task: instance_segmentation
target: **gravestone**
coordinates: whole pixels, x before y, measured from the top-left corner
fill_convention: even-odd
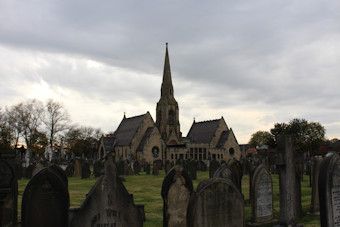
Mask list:
[[[105,170],[104,175],[100,177],[89,193],[82,205],[75,216],[71,221],[70,226],[96,226],[100,227],[104,226],[127,227],[139,227],[143,226],[142,218],[139,210],[133,202],[133,197],[129,194],[118,176],[116,166],[112,160],[112,156],[110,154],[105,164]]]
[[[241,193],[241,188],[240,181],[238,178],[239,176],[235,173],[234,169],[230,168],[232,167],[226,164],[222,164],[215,172],[216,173],[212,176],[215,178],[222,178],[226,180],[228,180],[234,184],[238,189]]]
[[[201,160],[199,162],[198,160],[197,166],[197,170],[203,171],[207,171],[207,167],[205,163]]]
[[[252,210],[252,223],[247,223],[247,225],[252,225],[259,226],[273,222],[274,213],[273,212],[274,208],[273,207],[273,192],[272,177],[267,169],[263,163],[256,168],[254,172],[251,185],[252,189],[252,200],[251,204]]]
[[[165,165],[165,174],[168,174],[171,168],[172,168],[171,165],[170,161],[168,160],[166,160]]]
[[[0,226],[15,226],[17,223],[17,207],[18,189],[17,180],[14,169],[4,160],[0,159]]]
[[[244,220],[245,216],[244,207],[244,202],[243,197],[234,184],[222,178],[210,178],[210,179],[202,181],[199,184],[196,192],[192,193],[188,206],[187,213],[187,227],[208,227],[212,226],[216,227],[225,226],[240,227],[244,226]]]
[[[41,163],[40,162],[36,164],[32,172],[32,176],[36,175],[38,172],[44,168],[46,167]]]
[[[156,176],[159,174],[159,168],[158,170],[159,166],[155,161],[153,164],[153,167],[152,174]]]
[[[118,175],[125,175],[125,161],[121,160],[119,160],[117,166],[118,171]]]
[[[320,169],[321,164],[323,160],[323,158],[321,157],[314,157],[311,168],[312,184],[312,189],[311,204],[311,208],[310,215],[319,215],[320,210],[319,201],[319,192],[318,185]]]
[[[74,176],[79,177],[83,176],[82,175],[82,164],[81,160],[77,159],[76,159],[74,163]]]
[[[191,193],[193,192],[193,186],[192,182],[190,178],[182,166],[176,165],[169,172],[165,177],[162,186],[161,194],[163,199],[163,226],[166,227],[176,226],[177,227],[186,227],[186,216],[187,208]]]
[[[150,163],[145,163],[145,171],[147,175],[150,175],[151,168]]]
[[[220,163],[214,159],[210,162],[209,171],[209,176],[211,179],[214,175],[214,174],[219,167],[220,167]]]
[[[188,167],[189,165],[188,172],[191,179],[192,180],[196,180],[197,178],[197,162],[195,160],[191,160],[190,162],[189,160]]]
[[[68,163],[67,167],[66,165],[65,173],[67,177],[72,177],[74,174],[74,164],[75,163],[72,162]]]
[[[93,173],[95,177],[98,177],[103,174],[104,168],[104,163],[100,160],[96,160],[93,165]]]
[[[81,177],[82,179],[86,179],[90,177],[91,173],[90,166],[88,162],[83,162],[81,166]]]
[[[297,188],[298,186],[296,172],[294,154],[294,144],[292,136],[278,136],[278,150],[275,157],[276,164],[279,171],[279,184],[280,206],[280,225],[285,226],[290,225],[295,226],[298,218],[299,210],[298,200],[302,201],[301,198],[298,198]]]
[[[136,160],[133,164],[133,168],[134,172],[135,175],[139,175],[139,174],[141,171],[141,166],[139,162],[137,161]]]
[[[320,214],[320,221],[322,227],[340,227],[340,159],[339,155],[335,153],[331,153],[326,156],[322,162],[320,167],[319,182],[319,192]]]
[[[23,195],[22,204],[22,226],[36,226],[34,227],[53,226],[60,227],[68,225],[68,217],[69,199],[67,178],[62,169],[54,165],[53,165],[39,171],[29,182],[26,187]]]
[[[241,163],[236,159],[235,158],[231,158],[233,159],[229,160],[228,165],[231,169],[235,178],[235,183],[240,192],[242,193],[242,182],[243,172]]]

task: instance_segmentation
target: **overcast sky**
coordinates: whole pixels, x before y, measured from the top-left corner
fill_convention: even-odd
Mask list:
[[[304,118],[309,121],[319,121],[326,129],[326,136],[330,139],[340,136],[340,0],[320,0],[192,1],[181,0],[169,1],[150,0],[142,1],[89,1],[85,0],[53,1],[40,0],[26,1],[0,0],[0,106],[2,110],[30,98],[36,98],[44,101],[50,98],[62,102],[71,116],[72,122],[101,129],[105,132],[116,130],[126,111],[127,117],[143,114],[149,111],[155,120],[155,111],[160,95],[165,53],[165,43],[169,42],[169,52],[175,98],[179,102],[181,130],[186,137],[194,118],[198,121],[218,119],[223,116],[228,126],[232,128],[239,143],[247,143],[252,133],[261,130],[270,130],[276,122],[288,122],[294,118]]]

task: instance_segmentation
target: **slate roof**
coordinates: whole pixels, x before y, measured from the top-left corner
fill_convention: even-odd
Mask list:
[[[106,152],[112,152],[114,151],[114,147],[115,137],[103,137],[103,140]]]
[[[196,143],[210,143],[212,140],[217,129],[219,125],[219,121],[221,120],[212,120],[210,121],[198,122],[194,122],[187,136],[187,137],[191,142]]]
[[[151,134],[152,132],[154,127],[149,127],[146,131],[139,145],[138,146],[137,151],[142,151],[144,147],[147,140]]]
[[[136,132],[143,120],[145,116],[145,114],[137,116],[134,117],[128,118],[126,118],[124,117],[118,128],[115,133],[115,136],[117,140],[116,145],[121,146],[126,146],[130,144]]]
[[[219,140],[216,146],[216,148],[223,148],[223,147],[227,140],[229,136],[230,132],[230,130],[226,131],[223,131]]]

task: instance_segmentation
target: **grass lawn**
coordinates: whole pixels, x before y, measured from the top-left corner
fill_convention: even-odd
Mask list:
[[[146,220],[144,224],[145,227],[161,227],[163,218],[163,201],[161,195],[161,187],[165,174],[163,170],[158,176],[151,175],[147,175],[143,172],[137,176],[123,176],[126,180],[124,184],[130,194],[134,194],[134,202],[137,204],[145,204]],[[80,179],[80,177],[74,177],[68,178],[70,199],[70,207],[79,207],[85,199],[86,195],[98,179],[91,175],[90,179]],[[303,213],[305,214],[310,210],[311,189],[309,186],[309,177],[304,175],[304,179],[301,184]],[[273,179],[274,197],[274,211],[277,217],[279,216],[279,180],[277,175],[272,175]],[[22,179],[18,181],[19,196],[18,197],[18,220],[20,223],[21,211],[21,201],[24,190],[29,180],[27,179]],[[313,218],[306,216],[297,222],[307,227],[315,227],[320,226],[319,216]],[[245,200],[249,200],[249,179],[248,175],[244,175],[242,181],[242,190]],[[200,181],[209,177],[209,172],[198,172],[197,175],[198,180],[193,180],[194,190]],[[250,220],[251,216],[251,209],[250,204],[245,205],[246,222]]]

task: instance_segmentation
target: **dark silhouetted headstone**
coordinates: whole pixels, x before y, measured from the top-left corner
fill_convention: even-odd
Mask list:
[[[14,169],[4,160],[0,159],[0,226],[15,226],[17,222],[17,205],[18,189],[17,180]]]
[[[313,215],[319,215],[320,210],[319,199],[319,192],[318,185],[320,169],[321,164],[323,160],[323,158],[321,157],[314,157],[312,163],[311,169],[312,183],[312,187],[311,206],[311,210],[310,214]]]
[[[209,168],[209,176],[211,179],[214,175],[216,171],[220,166],[220,163],[214,159],[212,160],[211,160]]]
[[[81,177],[82,179],[86,179],[90,177],[91,173],[90,166],[88,162],[83,162],[81,166]]]
[[[197,170],[203,171],[207,171],[207,167],[205,163],[204,162],[200,160],[199,162],[198,160],[197,166]]]
[[[83,176],[82,175],[82,161],[78,159],[76,159],[74,163],[74,176],[79,177]]]
[[[100,177],[89,193],[81,207],[71,222],[70,226],[96,226],[137,227],[143,226],[143,221],[140,212],[133,201],[133,197],[129,194],[118,176],[116,166],[112,160],[112,156],[109,156],[107,161],[105,163],[105,171],[104,175]]]
[[[40,171],[31,179],[26,188],[23,195],[22,206],[22,226],[33,226],[37,227],[50,226],[60,227],[68,225],[68,219],[69,199],[67,178],[63,170],[56,166],[50,166]]]
[[[98,177],[104,173],[104,163],[100,160],[98,160],[94,162],[93,167],[93,173],[95,177]]]
[[[139,174],[141,171],[141,166],[139,162],[137,161],[136,160],[133,164],[133,168],[134,172],[135,175],[139,175]]]
[[[319,191],[320,213],[320,221],[322,227],[336,227],[340,226],[340,159],[339,155],[334,153],[335,154],[328,154],[324,159],[320,166],[319,183]]]
[[[186,227],[186,217],[187,207],[189,202],[190,196],[193,191],[193,186],[192,182],[190,178],[182,166],[176,165],[169,172],[164,179],[162,186],[161,194],[163,199],[163,227],[173,226],[182,227]]]
[[[195,160],[191,160],[190,162],[189,160],[188,167],[189,165],[188,171],[189,175],[192,180],[196,180],[197,178],[197,162]]]
[[[205,180],[200,182],[197,188],[197,192],[192,193],[187,210],[187,221],[188,227],[210,227],[234,226],[240,227],[244,226],[244,202],[243,197],[234,184],[222,178],[210,178],[209,180]]]
[[[147,175],[149,175],[151,170],[150,164],[149,163],[145,163],[145,171]]]

